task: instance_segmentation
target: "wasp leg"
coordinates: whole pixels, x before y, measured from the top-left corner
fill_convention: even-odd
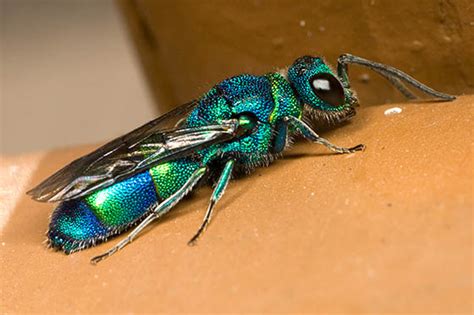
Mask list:
[[[295,128],[307,139],[313,142],[323,145],[332,151],[339,153],[351,153],[362,150],[366,147],[362,144],[360,144],[353,147],[347,148],[338,146],[332,143],[326,139],[319,136],[315,131],[311,129],[311,127],[301,120],[292,116],[288,116],[284,118],[287,123]]]
[[[273,154],[277,154],[282,152],[285,148],[287,146],[288,138],[288,120],[284,119],[278,122],[277,123],[275,129],[275,134],[272,145],[271,149]]]
[[[215,188],[212,194],[208,208],[205,215],[202,223],[195,235],[194,235],[187,244],[191,246],[195,245],[197,240],[206,229],[212,217],[213,211],[215,205],[222,196],[229,182],[231,177],[232,171],[235,161],[230,159],[225,165]]]
[[[156,205],[152,211],[135,229],[131,231],[127,237],[106,252],[100,255],[96,256],[91,259],[91,263],[95,264],[104,259],[110,256],[127,245],[132,242],[135,237],[147,226],[153,221],[158,218],[159,218],[171,210],[171,208],[179,202],[198,182],[202,178],[208,168],[202,167],[197,170],[193,173],[185,184],[176,192],[161,203]]]
[[[385,77],[403,94],[408,98],[412,99],[417,97],[400,81],[403,81],[413,87],[427,94],[443,100],[452,100],[456,98],[454,96],[439,92],[423,84],[407,74],[393,67],[348,54],[343,54],[338,59],[337,73],[344,87],[349,88],[350,86],[348,75],[348,64],[356,64],[367,67]]]

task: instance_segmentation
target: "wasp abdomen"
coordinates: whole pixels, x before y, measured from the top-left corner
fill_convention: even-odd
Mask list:
[[[61,249],[68,253],[90,246],[111,236],[125,231],[145,216],[152,206],[167,198],[179,189],[199,166],[199,163],[186,159],[181,159],[156,166],[145,172],[141,173],[80,199],[71,200],[63,202],[54,211],[48,233],[49,242],[52,247]]]
[[[147,172],[143,172],[85,197],[80,199],[62,202],[54,212],[48,233],[50,244],[54,247],[63,249],[67,253],[90,246],[110,236],[121,232],[125,230],[143,216],[150,207],[158,201],[151,175]]]
[[[93,212],[86,202],[80,199],[62,202],[53,212],[51,222],[47,233],[49,245],[54,248],[61,249],[67,253],[75,251],[94,244],[96,239],[105,239],[110,233]]]

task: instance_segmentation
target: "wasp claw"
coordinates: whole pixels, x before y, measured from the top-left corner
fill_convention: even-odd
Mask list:
[[[197,245],[197,241],[199,237],[199,234],[201,233],[198,234],[194,236],[188,241],[187,245],[191,247],[195,246]]]
[[[349,151],[352,153],[358,151],[362,151],[366,149],[364,148],[366,148],[364,144],[361,144],[357,145],[351,148],[349,148]]]
[[[90,259],[90,263],[93,265],[97,265],[97,263],[98,263],[111,255],[108,251],[107,253],[102,254],[94,257]]]

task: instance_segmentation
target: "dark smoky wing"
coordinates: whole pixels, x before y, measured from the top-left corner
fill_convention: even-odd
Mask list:
[[[184,105],[108,143],[96,150],[74,161],[60,170],[27,193],[39,201],[49,201],[53,202],[77,198],[88,194],[99,189],[107,187],[118,181],[122,180],[155,165],[190,154],[195,150],[223,141],[231,139],[236,127],[233,121],[217,125],[212,125],[196,128],[180,127],[179,119],[183,118],[197,105],[195,101]]]

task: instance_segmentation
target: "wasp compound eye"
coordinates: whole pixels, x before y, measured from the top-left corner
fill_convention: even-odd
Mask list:
[[[320,73],[315,75],[310,79],[310,83],[314,93],[323,101],[328,104],[332,106],[339,106],[344,104],[345,100],[344,90],[342,85],[339,80],[329,73]]]

